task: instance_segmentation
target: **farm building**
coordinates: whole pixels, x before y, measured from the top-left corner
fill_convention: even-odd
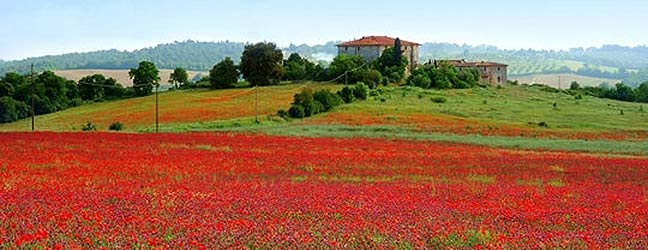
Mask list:
[[[507,69],[508,65],[494,62],[481,61],[479,62],[468,62],[464,60],[442,60],[438,61],[434,61],[435,65],[441,62],[446,62],[454,66],[459,70],[463,70],[467,68],[476,68],[480,71],[481,77],[481,81],[489,83],[493,85],[501,85],[507,83]]]
[[[393,38],[385,36],[367,36],[360,39],[346,42],[337,45],[338,49],[338,54],[358,55],[369,61],[374,60],[381,56],[384,50],[394,46],[396,38]],[[410,71],[418,65],[419,49],[420,44],[412,42],[401,40],[401,45],[403,52],[403,54],[407,59],[409,63],[408,67],[408,71]]]

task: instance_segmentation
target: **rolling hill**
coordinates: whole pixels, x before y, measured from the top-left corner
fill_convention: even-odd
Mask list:
[[[628,47],[609,45],[598,48],[577,48],[565,51],[527,50],[505,50],[486,45],[476,46],[441,43],[423,43],[420,49],[420,58],[422,62],[433,59],[449,59],[488,60],[510,64],[509,74],[513,76],[522,76],[544,74],[575,74],[597,78],[622,79],[629,85],[635,86],[644,81],[648,81],[648,48],[644,47]],[[46,56],[13,61],[0,61],[0,74],[12,71],[26,73],[33,62],[37,71],[46,70],[116,69],[127,69],[135,67],[142,60],[152,61],[160,68],[169,69],[180,67],[195,71],[206,71],[225,57],[230,57],[237,63],[246,43],[225,41],[217,42],[200,42],[188,40],[188,41],[168,43],[133,51],[106,50],[93,52]],[[285,54],[298,53],[311,60],[326,63],[338,54],[335,45],[339,42],[329,42],[321,45],[292,45],[282,48]]]
[[[648,117],[642,104],[622,102],[586,96],[581,100],[565,93],[545,92],[542,87],[530,86],[506,86],[502,88],[479,88],[460,90],[425,90],[409,87],[384,87],[367,100],[341,106],[328,113],[321,114],[307,119],[287,121],[275,115],[279,109],[288,109],[295,93],[305,88],[338,90],[342,85],[314,83],[302,83],[258,88],[260,124],[255,124],[255,89],[248,88],[224,90],[172,91],[160,94],[160,130],[169,132],[231,130],[302,136],[403,136],[409,138],[440,138],[447,140],[490,145],[496,143],[511,146],[526,144],[555,149],[570,149],[577,146],[581,150],[609,150],[611,144],[626,145],[631,150],[645,150],[639,148],[648,137]],[[128,132],[151,132],[155,129],[154,96],[138,98],[86,105],[51,114],[36,117],[36,130],[59,131],[78,131],[87,122],[92,122],[99,130],[106,131],[112,122],[122,122]],[[30,129],[30,119],[0,125],[0,131],[26,131]],[[432,102],[433,97],[443,97],[447,101],[443,103]],[[612,146],[615,151],[627,152],[617,146]]]

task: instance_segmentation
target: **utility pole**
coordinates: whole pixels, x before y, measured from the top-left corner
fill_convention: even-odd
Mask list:
[[[31,110],[31,127],[32,131],[35,131],[35,109],[34,90],[35,86],[34,85],[34,66],[32,62],[31,67]]]
[[[259,122],[258,115],[258,86],[255,86],[255,121],[258,125]]]
[[[348,71],[346,71],[345,74],[345,85],[348,85]]]
[[[155,102],[155,113],[156,111],[155,117],[156,129],[156,133],[160,132],[159,131],[159,113],[158,115],[159,109],[158,93],[159,91],[159,84],[156,84]]]

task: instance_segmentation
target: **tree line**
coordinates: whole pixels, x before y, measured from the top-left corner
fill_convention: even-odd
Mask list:
[[[648,81],[640,84],[638,87],[634,88],[623,83],[618,83],[611,87],[609,84],[602,84],[598,86],[594,87],[590,86],[581,87],[577,82],[572,82],[569,90],[572,93],[585,94],[597,97],[629,102],[635,102],[648,103]]]

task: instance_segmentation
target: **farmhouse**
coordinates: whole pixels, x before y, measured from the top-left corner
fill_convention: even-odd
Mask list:
[[[396,38],[393,38],[385,36],[367,36],[360,39],[346,42],[337,45],[338,49],[338,54],[358,55],[364,58],[365,60],[370,61],[374,60],[381,56],[384,50],[394,46]],[[405,56],[409,62],[408,71],[413,70],[418,65],[419,49],[420,44],[412,42],[401,40],[401,45],[403,52],[403,56]]]
[[[479,70],[481,75],[481,81],[489,83],[493,85],[501,85],[507,83],[507,69],[508,65],[494,62],[481,61],[479,62],[468,62],[464,60],[444,60],[436,61],[435,59],[434,64],[437,65],[441,62],[446,62],[455,67],[459,70],[463,70],[469,68],[475,68]]]

